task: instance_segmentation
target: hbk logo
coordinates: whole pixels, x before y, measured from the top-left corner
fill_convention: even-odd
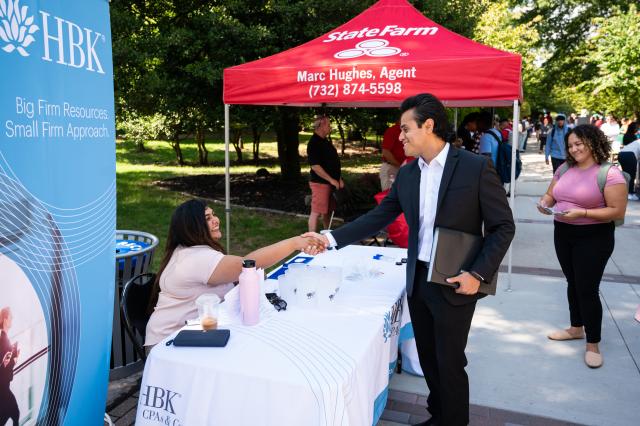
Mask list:
[[[176,414],[173,405],[173,400],[176,396],[181,398],[181,394],[172,391],[168,389],[147,385],[145,390],[140,393],[140,403],[145,406],[152,408],[159,408],[172,414]]]
[[[32,15],[27,17],[28,7],[26,6],[19,7],[19,0],[12,1],[8,0],[8,6],[5,0],[0,0],[0,38],[7,44],[1,49],[11,54],[16,49],[21,56],[30,56],[25,49],[36,39],[31,35],[39,29],[38,25],[33,24],[34,19]]]
[[[52,62],[62,65],[75,68],[82,68],[88,71],[105,74],[96,50],[98,42],[104,44],[106,40],[104,35],[91,29],[83,27],[65,19],[51,15],[44,11],[39,11],[41,18],[42,35],[44,54],[41,59],[45,61]],[[1,49],[8,53],[16,51],[23,57],[30,56],[26,49],[36,40],[34,34],[41,28],[34,23],[34,16],[28,16],[28,7],[19,5],[20,0],[0,0],[0,39],[7,44]]]

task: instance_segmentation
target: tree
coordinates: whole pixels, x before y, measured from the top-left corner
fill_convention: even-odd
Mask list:
[[[640,118],[640,14],[633,3],[625,13],[618,8],[610,18],[598,18],[593,21],[597,29],[594,36],[588,40],[588,46],[593,53],[584,59],[585,67],[592,67],[596,69],[594,78],[584,82],[578,87],[593,95],[587,98],[588,104],[591,108],[600,110],[605,109],[620,116],[629,116],[633,114]]]
[[[607,19],[613,15],[617,9],[626,13],[632,2],[625,0],[510,0],[512,5],[523,11],[519,18],[520,23],[532,23],[540,36],[535,46],[545,50],[538,58],[543,71],[539,76],[538,91],[547,94],[552,99],[577,99],[581,95],[573,90],[576,85],[593,78],[597,68],[585,66],[584,58],[591,54],[587,41],[595,29],[594,20],[600,18]]]
[[[519,54],[522,56],[522,69],[524,98],[527,105],[523,105],[523,109],[528,109],[532,104],[536,107],[543,106],[550,107],[544,104],[548,102],[548,93],[540,92],[540,77],[542,73],[540,66],[536,64],[536,60],[543,53],[537,48],[540,38],[535,26],[535,21],[521,22],[519,19],[523,12],[514,11],[506,2],[495,2],[489,6],[479,20],[474,33],[474,40],[495,48]]]

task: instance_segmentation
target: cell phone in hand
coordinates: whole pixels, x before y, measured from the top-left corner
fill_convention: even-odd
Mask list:
[[[537,207],[547,213],[551,215],[555,213],[555,211],[552,207],[548,207],[541,204],[540,203],[536,203]]]
[[[558,215],[563,216],[561,215],[565,215],[568,213],[565,211],[559,211],[552,207],[543,206],[542,204],[538,203],[536,203],[537,206],[548,214],[551,215]]]

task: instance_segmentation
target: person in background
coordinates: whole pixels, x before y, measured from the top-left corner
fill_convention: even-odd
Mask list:
[[[568,133],[566,139],[567,165],[556,171],[546,193],[540,198],[538,210],[543,214],[549,214],[544,208],[553,206],[558,213],[554,217],[554,243],[557,257],[568,283],[567,290],[570,318],[570,328],[555,331],[547,336],[552,340],[563,340],[582,339],[586,336],[586,348],[584,360],[589,368],[599,368],[604,361],[598,347],[601,340],[602,307],[599,295],[599,285],[607,263],[613,251],[615,227],[613,221],[624,217],[627,204],[627,185],[621,172],[616,166],[608,169],[604,191],[599,188],[597,177],[602,164],[607,162],[611,152],[611,143],[601,130],[591,125],[579,125]]]
[[[10,384],[13,379],[15,366],[20,353],[17,343],[12,344],[9,339],[8,333],[12,325],[13,318],[12,313],[9,307],[5,307],[0,310],[0,425],[4,425],[10,418],[15,426],[19,426],[20,412],[15,396],[10,388]]]
[[[545,149],[546,144],[548,135],[552,128],[552,123],[547,117],[543,117],[540,126],[538,130],[537,135],[539,142],[539,153],[542,154]]]
[[[618,157],[618,161],[623,171],[629,174],[630,178],[628,188],[628,200],[635,201],[639,200],[635,190],[635,179],[637,171],[638,161],[640,158],[640,140],[634,140],[634,141],[624,146],[620,151]]]
[[[197,308],[194,301],[202,294],[213,293],[223,299],[226,293],[232,289],[242,270],[243,257],[239,256],[227,255],[219,241],[222,237],[219,219],[203,200],[193,199],[180,204],[173,213],[170,224],[165,251],[153,289],[149,307],[152,312],[146,328],[145,346],[147,351],[166,337],[184,326],[186,320],[197,318]],[[244,257],[255,260],[257,268],[267,268],[297,251],[314,254],[324,250],[322,241],[309,237],[296,236],[253,251]]]
[[[633,121],[628,124],[626,131],[624,134],[622,143],[624,147],[625,146],[631,143],[640,137],[640,127],[638,121]]]
[[[318,219],[322,215],[324,229],[329,229],[331,213],[335,210],[335,201],[332,195],[333,189],[338,190],[344,188],[344,182],[341,177],[341,163],[336,149],[327,138],[331,132],[331,126],[328,116],[319,116],[313,121],[314,132],[307,145],[308,160],[311,168],[310,172],[311,206],[311,210],[308,222],[308,231],[316,231]]]
[[[628,118],[624,117],[621,120],[620,130],[620,134],[625,134],[627,130],[629,125],[632,121]]]
[[[620,126],[613,115],[609,114],[606,118],[606,122],[600,126],[600,130],[613,142],[615,141],[620,133]]]
[[[602,115],[596,114],[595,116],[594,114],[595,120],[594,125],[599,128],[603,125],[604,121]]]
[[[497,123],[494,127],[494,122],[490,113],[488,112],[481,112],[478,119],[478,125],[479,129],[482,133],[479,144],[479,154],[490,157],[492,161],[492,165],[495,167],[497,157],[498,147],[502,137],[500,130],[497,127]]]
[[[383,138],[382,151],[382,162],[379,174],[381,186],[381,190],[384,191],[390,188],[399,169],[406,161],[412,161],[412,157],[407,158],[402,147],[402,143],[399,139],[400,131],[399,121],[385,131]]]
[[[511,143],[511,136],[513,132],[513,128],[512,124],[509,119],[503,118],[498,120],[499,124],[498,127],[501,133],[502,142]]]
[[[464,117],[456,133],[458,138],[462,139],[462,147],[466,150],[478,154],[479,152],[479,138],[475,137],[478,130],[478,123],[477,123],[479,115],[477,112],[471,112]]]
[[[554,174],[561,164],[565,162],[566,158],[565,143],[565,138],[570,130],[565,124],[565,116],[559,113],[556,117],[556,123],[551,130],[546,143],[545,152],[545,163],[549,165],[549,156],[551,159],[552,166]]]

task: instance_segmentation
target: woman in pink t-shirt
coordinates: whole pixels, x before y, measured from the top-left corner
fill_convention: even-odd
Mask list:
[[[193,199],[185,202],[176,208],[172,216],[164,255],[152,292],[150,306],[153,310],[146,328],[145,345],[147,350],[172,333],[178,330],[185,324],[185,320],[197,318],[197,309],[194,301],[202,294],[215,293],[221,298],[232,289],[242,270],[243,257],[226,255],[219,241],[222,236],[219,226],[220,221],[204,201]],[[255,259],[257,268],[266,268],[285,258],[295,251],[304,251],[309,254],[315,254],[325,249],[322,242],[312,237],[296,236],[256,250],[248,254],[246,258]]]
[[[599,296],[599,285],[607,263],[614,249],[614,220],[624,218],[627,202],[627,186],[624,178],[618,167],[610,166],[603,192],[598,185],[598,172],[610,155],[611,143],[601,130],[591,125],[580,125],[569,131],[565,140],[568,169],[563,173],[564,166],[559,167],[546,193],[541,197],[538,209],[542,214],[550,214],[545,208],[554,207],[554,241],[557,257],[568,283],[567,292],[571,325],[568,329],[559,330],[547,335],[551,340],[569,340],[586,338],[585,363],[592,368],[599,368],[603,362],[598,345],[601,339],[602,308]]]

